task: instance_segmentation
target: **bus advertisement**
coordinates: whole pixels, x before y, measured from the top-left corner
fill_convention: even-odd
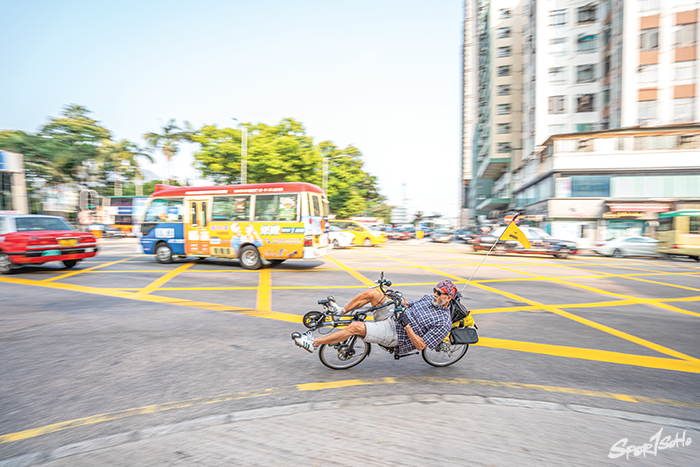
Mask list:
[[[320,187],[307,183],[275,183],[204,187],[178,187],[157,185],[146,206],[139,232],[141,246],[145,254],[154,254],[160,263],[170,263],[175,258],[188,256],[205,257],[237,258],[245,269],[257,269],[266,264],[280,263],[288,259],[316,259],[330,252],[333,246],[329,243],[326,226],[329,209],[326,195]]]

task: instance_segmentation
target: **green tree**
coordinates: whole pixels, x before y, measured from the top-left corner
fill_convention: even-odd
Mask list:
[[[194,130],[189,122],[184,122],[185,129],[180,128],[176,123],[176,119],[170,119],[165,125],[161,125],[161,133],[150,132],[143,135],[150,149],[156,149],[160,148],[166,158],[167,166],[167,171],[169,172],[170,161],[176,156],[179,151],[179,143],[184,142],[191,141]],[[170,172],[166,176],[170,178]]]
[[[116,195],[119,195],[122,190],[123,181],[132,181],[137,178],[141,178],[141,171],[136,158],[143,157],[153,162],[152,156],[139,148],[136,144],[124,139],[120,141],[116,142],[109,140],[104,140],[98,150],[98,154],[94,162],[100,179],[100,185],[104,187],[110,187],[114,182],[114,190]]]
[[[276,125],[256,124],[244,124],[248,130],[248,144],[247,179],[251,183],[288,182],[309,182],[320,186],[322,182],[322,157],[328,157],[329,169],[328,193],[331,212],[339,217],[347,217],[361,214],[385,200],[379,193],[377,178],[364,171],[361,151],[352,146],[341,149],[328,140],[315,145],[311,136],[307,136],[303,125],[294,119],[286,118]],[[203,175],[213,179],[218,183],[239,183],[241,176],[241,130],[227,128],[220,129],[210,125],[202,128],[192,136],[192,141],[200,144],[200,149],[195,154],[196,165]]]

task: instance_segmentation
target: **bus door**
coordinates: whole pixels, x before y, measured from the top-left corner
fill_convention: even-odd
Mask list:
[[[186,198],[186,204],[189,214],[189,221],[186,225],[186,254],[197,255],[210,255],[210,235],[208,223],[211,201],[207,198]]]

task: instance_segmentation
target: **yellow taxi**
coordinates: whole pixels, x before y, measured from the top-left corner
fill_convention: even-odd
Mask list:
[[[387,240],[387,236],[384,232],[371,230],[365,226],[357,222],[349,220],[331,220],[330,224],[340,228],[343,231],[352,233],[355,237],[351,245],[356,245],[371,246],[385,244]]]

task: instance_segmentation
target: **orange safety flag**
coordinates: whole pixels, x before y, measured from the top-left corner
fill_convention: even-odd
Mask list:
[[[528,240],[522,231],[518,227],[515,222],[517,215],[510,223],[505,230],[499,239],[500,240],[514,240],[520,242],[524,248],[528,249],[532,247],[531,246]]]

